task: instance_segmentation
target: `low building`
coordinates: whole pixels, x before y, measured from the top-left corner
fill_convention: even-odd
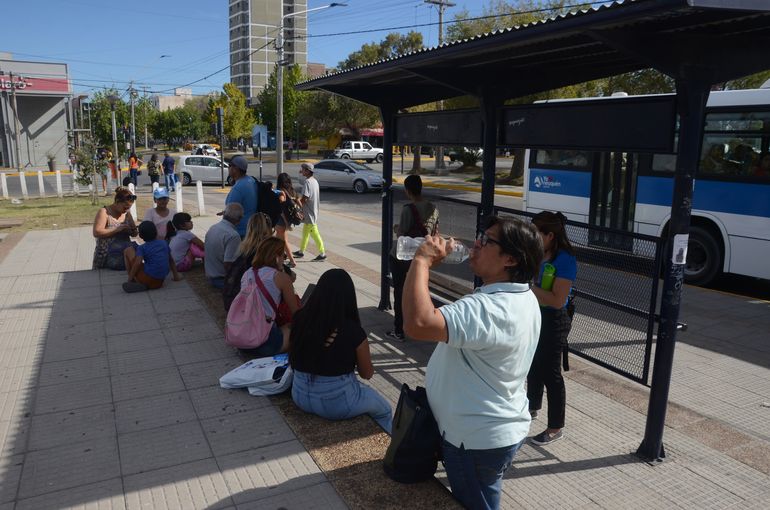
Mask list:
[[[48,63],[13,60],[10,54],[4,53],[0,55],[0,124],[2,128],[0,135],[0,167],[35,169],[45,169],[50,159],[54,160],[59,167],[66,164],[68,156],[68,104],[71,97],[71,85],[69,79],[67,65],[62,63]]]
[[[192,89],[188,88],[176,88],[174,91],[174,95],[169,96],[163,95],[156,95],[151,97],[151,100],[155,108],[159,111],[166,111],[182,107],[188,101],[193,98]]]

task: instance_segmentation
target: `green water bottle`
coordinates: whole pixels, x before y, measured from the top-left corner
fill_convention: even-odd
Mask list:
[[[552,290],[556,272],[556,267],[549,263],[544,264],[544,268],[540,286],[543,290],[550,291]]]

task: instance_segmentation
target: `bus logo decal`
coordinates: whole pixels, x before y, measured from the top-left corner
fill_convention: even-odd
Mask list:
[[[551,176],[546,175],[542,176],[534,176],[534,184],[536,188],[542,188],[546,189],[555,188],[560,188],[562,184]]]

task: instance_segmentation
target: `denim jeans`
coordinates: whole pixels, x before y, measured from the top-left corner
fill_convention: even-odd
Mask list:
[[[218,289],[223,289],[224,285],[224,277],[208,277],[209,281],[212,286]]]
[[[175,183],[174,174],[164,174],[165,184],[167,189],[174,190],[175,188]]]
[[[137,186],[138,178],[138,169],[136,169],[132,168],[131,170],[130,168],[130,179],[134,186]]]
[[[444,464],[453,495],[457,499],[468,509],[488,509],[495,510],[499,508],[502,479],[505,472],[510,466],[514,456],[525,440],[511,446],[493,449],[481,450],[473,450],[465,449],[461,444],[459,448],[444,440],[442,445]]]
[[[319,376],[295,370],[292,389],[292,398],[296,405],[305,412],[311,413],[330,420],[342,420],[351,418],[368,413],[389,435],[391,432],[392,413],[390,404],[375,390],[361,383],[354,372],[340,376]]]

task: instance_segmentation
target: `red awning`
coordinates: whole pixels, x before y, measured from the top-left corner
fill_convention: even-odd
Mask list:
[[[361,136],[378,137],[382,137],[384,136],[384,132],[383,128],[368,128],[366,129],[361,129],[360,132]]]

